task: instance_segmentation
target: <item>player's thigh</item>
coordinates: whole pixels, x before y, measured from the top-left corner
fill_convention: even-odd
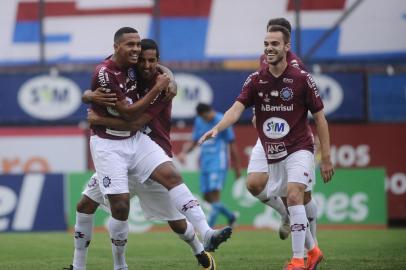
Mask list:
[[[249,163],[247,168],[247,172],[248,174],[253,173],[262,173],[260,172],[267,173],[268,171],[268,165],[264,150],[259,140],[258,140],[256,144],[253,148],[250,157]]]
[[[131,184],[131,192],[139,197],[140,204],[146,218],[150,220],[162,220],[167,221],[176,220],[180,220],[186,218],[177,209],[170,197],[167,189],[163,186],[155,181],[149,179],[141,183],[135,180],[134,184]],[[132,178],[130,176],[130,182],[131,180]]]
[[[315,182],[315,171],[314,156],[312,152],[305,150],[299,150],[289,155],[286,159],[286,166],[287,178],[289,183],[299,183],[305,185],[305,191],[311,191]]]
[[[119,194],[128,193],[128,168],[132,153],[131,145],[132,138],[121,140],[109,140],[100,138],[96,136],[92,136],[91,141],[92,155],[97,174],[100,189],[103,195],[112,194]]]
[[[169,158],[159,145],[152,141],[148,136],[144,134],[139,132],[134,143],[136,144],[136,150],[135,154],[132,158],[130,170],[130,174],[134,176],[137,181],[141,183],[145,182],[161,164],[168,162],[172,162],[171,158]]]

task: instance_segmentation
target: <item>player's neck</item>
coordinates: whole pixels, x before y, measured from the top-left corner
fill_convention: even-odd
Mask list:
[[[273,76],[277,78],[277,77],[281,76],[283,72],[284,72],[287,67],[286,57],[284,59],[275,65],[269,65],[269,71]]]
[[[123,70],[125,70],[129,67],[124,63],[122,62],[124,61],[120,61],[120,60],[114,53],[111,58],[112,61],[115,62],[116,66],[120,69]]]

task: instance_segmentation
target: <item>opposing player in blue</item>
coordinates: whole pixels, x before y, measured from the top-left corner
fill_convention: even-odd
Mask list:
[[[208,141],[201,146],[200,159],[200,188],[205,200],[212,205],[212,209],[208,221],[209,226],[213,227],[220,213],[227,218],[229,226],[233,226],[236,220],[236,215],[225,206],[221,201],[221,192],[224,186],[227,175],[229,162],[228,158],[230,153],[231,158],[235,173],[236,180],[241,176],[240,169],[240,164],[235,143],[235,137],[232,126],[222,132],[213,140]],[[179,154],[178,159],[183,162],[186,155],[195,148],[200,137],[215,126],[222,118],[223,114],[216,112],[209,104],[199,103],[196,108],[197,116],[195,120],[192,137],[192,142],[185,146],[182,152]]]

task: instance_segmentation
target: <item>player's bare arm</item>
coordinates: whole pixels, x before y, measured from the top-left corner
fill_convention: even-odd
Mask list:
[[[224,130],[232,125],[238,121],[242,113],[245,109],[245,107],[241,102],[237,101],[236,101],[232,106],[231,108],[227,110],[222,119],[218,124],[209,131],[204,134],[199,140],[198,143],[200,145],[206,141],[206,140],[211,139],[217,136],[218,133]]]
[[[98,114],[89,108],[87,111],[87,119],[90,125],[99,125],[109,127],[118,130],[126,130],[137,131],[141,129],[152,120],[152,118],[148,113],[144,113],[139,117],[137,119],[130,122],[124,120],[119,118],[111,117],[106,117],[98,115]]]
[[[330,149],[330,140],[327,120],[326,120],[323,109],[320,111],[313,114],[314,120],[315,120],[316,128],[320,143],[320,150],[321,158],[320,167],[322,178],[325,183],[329,182],[334,174],[334,168],[331,160]]]
[[[170,79],[170,82],[168,87],[165,92],[165,97],[162,101],[167,102],[173,99],[177,94],[177,85],[173,72],[168,68],[162,65],[158,64],[158,70],[168,75]]]
[[[92,103],[103,106],[115,106],[115,104],[117,100],[116,94],[115,93],[111,93],[109,89],[103,88],[97,88],[95,91],[87,90],[83,93],[82,98],[82,102],[88,104]]]
[[[129,105],[126,100],[116,101],[116,109],[124,119],[129,121],[134,120],[139,117],[158,96],[162,90],[168,87],[169,81],[169,76],[166,74],[160,74],[157,78],[155,84],[149,92],[142,98],[133,104]]]

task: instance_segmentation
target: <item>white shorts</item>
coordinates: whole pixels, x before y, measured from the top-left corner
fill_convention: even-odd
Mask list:
[[[95,135],[90,137],[90,147],[93,160],[99,181],[100,189],[103,195],[129,193],[128,180],[128,175],[134,175],[136,180],[142,183],[148,179],[157,166],[163,163],[171,160],[159,146],[146,135],[138,131],[134,136],[123,140],[114,140],[101,138]]]
[[[247,171],[248,174],[251,173],[259,172],[268,173],[268,165],[264,149],[259,138],[258,139],[255,145],[252,149],[248,166]]]
[[[130,197],[138,196],[139,198],[141,207],[144,213],[145,218],[151,220],[161,220],[168,221],[185,219],[186,217],[179,212],[171,200],[167,189],[160,184],[150,179],[147,180],[141,183],[134,178],[130,176],[129,185]],[[100,204],[103,209],[109,213],[110,213],[110,208],[108,200],[104,199],[103,195],[98,184],[97,174],[95,173],[90,179],[85,189],[82,193],[94,201]]]
[[[287,197],[287,183],[303,183],[306,187],[305,191],[311,191],[316,180],[315,175],[315,169],[314,156],[312,152],[305,150],[300,150],[291,154],[285,159],[277,163],[269,164],[269,171],[272,172],[272,176],[269,177],[267,187],[267,195],[270,196]]]

